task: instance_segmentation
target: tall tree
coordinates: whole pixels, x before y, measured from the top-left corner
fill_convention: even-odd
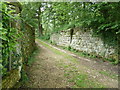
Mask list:
[[[41,24],[42,21],[41,12],[42,14],[41,9],[42,4],[40,3],[38,7],[38,13],[37,11],[38,17],[38,26],[39,36],[40,38],[43,34],[43,33],[42,22]]]

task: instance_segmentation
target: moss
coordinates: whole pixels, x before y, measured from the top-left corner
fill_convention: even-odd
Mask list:
[[[17,82],[18,80],[19,82],[20,77],[19,73],[20,75],[20,73],[18,69],[14,70],[11,70],[8,76],[4,77],[4,79],[2,81],[2,88],[12,88]]]

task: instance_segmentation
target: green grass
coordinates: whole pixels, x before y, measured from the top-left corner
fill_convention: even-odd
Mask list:
[[[82,72],[78,73],[76,69],[76,71],[72,70],[71,70],[67,72],[66,71],[65,75],[68,79],[69,77],[68,82],[70,82],[74,83],[73,88],[75,87],[80,88],[105,88],[105,86],[101,84],[94,80],[90,79],[88,75],[87,74]]]
[[[117,65],[119,62],[119,60],[117,60],[110,58],[105,58],[101,56],[97,55],[94,53],[89,53],[77,50],[70,47],[71,46],[66,47],[60,46],[56,46],[62,49],[70,51],[74,53],[79,56],[87,58],[95,59],[99,59],[103,61],[104,62],[109,61],[111,63],[109,64]],[[54,44],[53,43],[53,45],[54,45]]]
[[[31,66],[32,64],[36,59],[35,60],[35,56],[39,51],[37,47],[36,49],[33,53],[31,57],[29,58],[27,63],[26,64],[26,65]]]
[[[36,40],[40,42],[38,43],[40,43],[54,52],[59,55],[64,55],[65,53],[59,51],[49,45],[38,39]]]
[[[114,79],[118,79],[118,75],[109,73],[110,72],[104,71],[100,71],[99,73],[107,76]]]
[[[97,83],[97,82],[90,80],[89,79],[87,75],[85,74],[79,74],[81,75],[77,75],[74,80],[74,81],[78,87],[83,88],[94,88],[92,87],[97,88],[100,87],[98,88],[103,88],[104,86]]]
[[[63,57],[67,59],[68,59],[73,62],[77,62],[79,61],[75,58],[65,53],[54,48],[50,46],[42,41],[38,39],[37,39],[40,43],[48,48],[55,53],[59,55],[65,56]]]
[[[70,51],[78,55],[79,56],[89,58],[96,58],[98,57],[94,54],[90,54],[86,52],[79,51],[75,49],[71,48],[72,49],[64,48],[62,46],[62,48]]]
[[[69,68],[69,65],[64,65],[64,68]]]
[[[96,81],[89,78],[88,74],[85,73],[81,71],[79,72],[75,66],[65,65],[62,64],[65,69],[67,67],[68,68],[65,72],[64,76],[68,78],[68,82],[71,82],[75,84],[71,87],[76,88],[105,88],[105,86],[101,84]]]

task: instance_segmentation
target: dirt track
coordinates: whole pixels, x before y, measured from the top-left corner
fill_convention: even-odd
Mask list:
[[[113,88],[118,88],[118,80],[116,79],[114,79],[109,76],[99,73],[101,71],[105,71],[105,72],[109,71],[111,73],[117,74],[117,66],[112,66],[112,68],[111,69],[110,64],[101,62],[96,62],[94,59],[93,61],[88,59],[77,56],[68,51],[65,51],[58,48],[54,47],[50,45],[47,48],[45,45],[44,46],[42,41],[36,40],[36,42],[38,46],[38,51],[36,55],[34,56],[35,60],[31,67],[27,67],[27,72],[30,80],[29,81],[26,85],[26,87],[37,88],[70,88],[74,87],[83,88],[98,88],[102,87]],[[78,84],[73,80],[76,80],[78,80],[74,78],[78,75],[87,75],[89,80],[88,81],[86,86],[84,81],[84,79],[82,84],[81,82],[81,86],[79,85],[75,85]],[[95,84],[91,83],[94,82],[95,82]]]

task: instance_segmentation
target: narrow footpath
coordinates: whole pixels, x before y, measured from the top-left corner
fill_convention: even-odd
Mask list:
[[[117,66],[110,64],[98,61],[92,60],[78,56],[68,51],[63,50],[54,46],[48,44],[38,39],[37,38],[36,42],[38,49],[36,54],[32,57],[34,60],[34,61],[31,66],[27,66],[26,70],[28,75],[29,79],[28,83],[26,83],[25,87],[36,88],[118,88],[118,82],[117,73],[118,69]]]

